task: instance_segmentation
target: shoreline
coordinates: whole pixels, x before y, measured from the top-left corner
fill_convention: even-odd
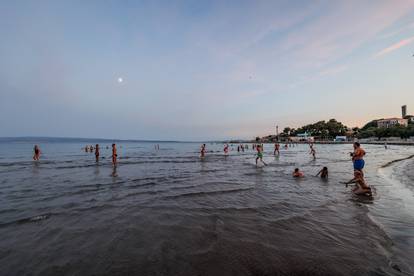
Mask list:
[[[409,141],[368,141],[370,142],[359,141],[360,144],[362,144],[384,145],[385,142],[389,145],[395,145],[410,146],[414,146],[414,142]],[[346,144],[352,144],[355,142],[353,141],[338,142],[332,141],[315,141],[311,143],[314,144],[335,144],[339,145]],[[309,142],[294,142],[294,144],[309,144]],[[263,144],[273,144],[276,142],[263,142]],[[277,142],[280,144],[284,144],[286,142]],[[255,144],[259,143],[255,141],[256,142],[248,142],[251,143],[257,143]]]

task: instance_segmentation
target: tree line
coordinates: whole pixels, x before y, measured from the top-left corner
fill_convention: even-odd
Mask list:
[[[331,119],[327,121],[323,120],[297,128],[285,127],[278,137],[282,138],[286,138],[290,136],[295,136],[306,133],[308,136],[312,136],[317,139],[324,140],[333,139],[337,136],[345,136],[353,138],[370,138],[375,137],[379,139],[389,137],[399,137],[403,139],[414,137],[414,123],[410,122],[407,127],[399,125],[387,128],[378,128],[377,120],[371,121],[361,128],[356,127],[350,128],[335,119]],[[262,138],[256,137],[257,141],[261,140],[274,141],[277,139],[276,135],[269,135]]]
[[[406,139],[414,136],[414,123],[410,122],[408,126],[398,125],[398,124],[392,127],[384,128],[378,128],[377,120],[373,120],[368,123],[362,128],[357,130],[356,135],[359,138],[366,138],[377,137],[378,139],[390,137],[399,137],[402,139]]]
[[[325,120],[303,126],[296,129],[295,128],[285,127],[282,132],[280,136],[295,136],[298,134],[302,134],[306,133],[310,136],[313,136],[322,139],[331,139],[337,136],[345,136],[350,129],[341,122],[340,122],[335,119],[331,119],[325,122]]]

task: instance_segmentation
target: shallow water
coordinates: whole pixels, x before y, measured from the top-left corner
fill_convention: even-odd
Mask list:
[[[40,163],[31,161],[33,142],[0,142],[0,265],[3,275],[342,275],[414,275],[414,164],[411,158],[382,167],[389,162],[414,155],[414,147],[391,146],[388,150],[376,145],[363,145],[367,152],[365,173],[368,182],[377,190],[373,199],[353,196],[341,182],[353,177],[348,152],[353,150],[351,145],[316,145],[317,159],[312,161],[307,144],[281,150],[279,158],[272,157],[272,145],[265,145],[265,159],[270,165],[259,169],[254,164],[254,152],[250,149],[243,153],[233,150],[228,157],[222,156],[222,144],[207,144],[208,155],[203,161],[198,158],[199,143],[160,143],[160,150],[155,150],[152,143],[122,143],[118,145],[119,164],[115,173],[110,163],[110,149],[105,148],[109,144],[101,144],[101,156],[106,157],[96,164],[94,154],[82,152],[84,143],[74,141],[66,143],[48,142],[39,145],[43,153]],[[326,182],[314,176],[322,166],[329,166],[330,179]],[[292,179],[291,173],[295,167],[299,167],[307,174],[304,179]]]

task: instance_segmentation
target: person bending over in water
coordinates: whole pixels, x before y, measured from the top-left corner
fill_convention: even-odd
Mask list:
[[[353,193],[357,195],[372,195],[371,189],[367,184],[364,179],[362,171],[358,170],[355,170],[354,173],[354,179],[351,180],[345,183],[347,185],[353,183],[357,184],[356,185],[352,190]]]
[[[202,144],[200,151],[200,158],[204,158],[205,156],[206,148],[206,144]]]
[[[316,176],[319,176],[320,174],[320,177],[325,179],[328,178],[328,169],[327,167],[323,167],[318,173]]]
[[[295,168],[294,172],[292,174],[293,177],[298,178],[304,177],[304,173],[303,172],[298,169],[300,168]]]
[[[99,162],[99,157],[100,153],[99,148],[99,144],[96,144],[95,148],[95,152],[96,162]]]
[[[117,163],[117,153],[116,144],[112,144],[112,163],[115,167]]]
[[[256,148],[257,151],[256,164],[257,165],[259,158],[260,160],[264,165],[268,165],[263,161],[263,149],[261,145],[257,145]]]
[[[280,153],[279,148],[280,150],[280,146],[279,143],[276,143],[274,147],[274,155],[277,155],[275,154],[279,155]]]
[[[33,160],[38,161],[40,160],[40,153],[41,155],[40,149],[37,144],[36,146],[35,144],[34,149],[34,153]]]

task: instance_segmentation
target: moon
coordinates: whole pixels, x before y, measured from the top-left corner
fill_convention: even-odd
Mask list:
[[[123,79],[124,78],[120,77],[117,79],[118,83],[122,83],[123,81]]]

